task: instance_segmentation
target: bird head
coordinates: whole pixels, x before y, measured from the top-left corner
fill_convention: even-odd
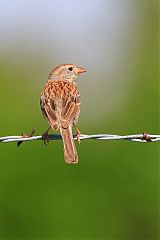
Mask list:
[[[84,68],[76,66],[77,65],[71,64],[61,64],[61,65],[53,69],[49,75],[49,79],[58,80],[58,79],[63,80],[67,80],[71,82],[73,82],[78,76],[80,74],[84,72],[86,72],[86,70]]]

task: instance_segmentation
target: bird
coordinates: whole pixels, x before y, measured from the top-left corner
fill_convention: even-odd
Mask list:
[[[76,135],[79,144],[80,142],[80,132],[76,126],[79,118],[80,112],[80,93],[75,82],[76,78],[82,73],[87,72],[83,67],[79,67],[73,64],[61,64],[53,69],[49,74],[48,79],[41,93],[40,98],[40,104],[42,112],[45,118],[48,122],[50,126],[47,130],[43,135],[44,141],[47,139],[49,129],[56,131],[60,130],[61,136],[63,141],[64,155],[64,159],[66,163],[71,164],[78,164],[78,155],[75,146],[72,131],[72,127],[74,126],[76,130]]]

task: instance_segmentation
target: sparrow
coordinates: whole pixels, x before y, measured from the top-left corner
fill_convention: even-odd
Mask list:
[[[86,72],[86,70],[73,64],[62,64],[52,70],[49,74],[48,79],[41,93],[40,100],[40,104],[42,112],[45,118],[48,122],[50,126],[43,136],[45,136],[51,128],[55,131],[60,130],[63,142],[64,154],[64,158],[65,162],[69,164],[74,163],[74,164],[78,163],[78,157],[73,138],[72,132],[72,128],[74,125],[76,129],[77,139],[80,144],[80,132],[76,126],[80,113],[80,93],[75,82],[76,78],[82,73]]]

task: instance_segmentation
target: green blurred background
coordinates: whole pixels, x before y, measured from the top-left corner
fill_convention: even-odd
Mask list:
[[[158,121],[158,9],[159,1],[153,0],[42,0],[21,0],[8,1],[0,0],[0,71],[1,91],[0,95],[1,109],[1,136],[18,135],[35,127],[37,135],[43,133],[48,126],[41,113],[39,105],[39,96],[48,75],[52,68],[62,63],[72,63],[85,67],[88,72],[76,80],[82,96],[81,114],[78,126],[81,132],[85,134],[107,133],[114,134],[133,134],[147,132],[155,134],[159,134]],[[63,149],[61,141],[51,141],[46,148],[41,141],[25,142],[18,150],[15,143],[1,144],[0,149],[0,239],[21,239],[25,238],[54,239],[158,239],[158,149],[159,143],[152,143],[144,144],[121,141],[110,142],[106,141],[84,140],[80,145],[76,144],[79,157],[79,165],[66,165],[63,158]]]

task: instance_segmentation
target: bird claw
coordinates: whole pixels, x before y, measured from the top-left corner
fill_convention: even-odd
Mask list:
[[[81,135],[79,129],[75,126],[76,131],[76,135],[78,143],[80,144],[81,143],[80,136]]]
[[[50,126],[47,130],[48,131],[45,131],[42,135],[42,140],[44,143],[46,147],[49,143],[49,134],[48,133],[51,128]]]
[[[48,132],[44,132],[46,133],[42,134],[42,140],[44,143],[46,147],[49,143],[49,137]]]
[[[34,128],[32,129],[30,134],[22,134],[22,138],[28,138],[32,137],[35,132],[35,129]],[[18,141],[17,143],[17,147],[18,147],[24,142],[22,141]]]

